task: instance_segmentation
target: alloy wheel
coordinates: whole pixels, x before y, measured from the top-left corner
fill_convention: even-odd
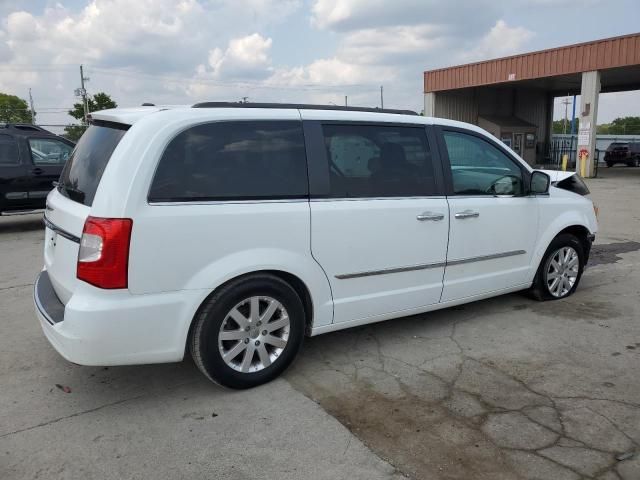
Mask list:
[[[551,255],[550,260],[547,265],[546,278],[546,282],[548,290],[554,297],[559,298],[566,296],[571,290],[576,283],[579,271],[579,257],[577,252],[573,247],[566,246],[559,249]]]
[[[221,325],[218,337],[218,349],[223,360],[230,368],[243,373],[251,373],[260,371],[268,367],[276,361],[288,343],[290,328],[290,320],[287,312],[283,305],[275,299],[267,296],[255,296],[244,299],[229,311]]]

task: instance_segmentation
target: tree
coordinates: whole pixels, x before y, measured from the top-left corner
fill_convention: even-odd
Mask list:
[[[117,103],[113,100],[109,94],[103,92],[99,92],[92,97],[90,95],[87,100],[89,113],[90,112],[109,109],[117,107]],[[77,142],[88,126],[84,125],[68,125],[65,129],[64,136],[70,140]],[[69,111],[69,115],[79,120],[84,121],[84,111],[83,102],[73,104],[73,109]]]
[[[601,134],[618,135],[636,135],[640,134],[640,117],[629,116],[627,117],[621,117],[614,119],[611,123],[598,125],[597,129],[597,133]]]
[[[16,96],[2,93],[0,93],[0,122],[7,123],[32,123],[32,114],[26,101]]]
[[[567,134],[571,134],[571,119],[566,120],[566,133],[565,130],[565,123],[564,118],[560,120],[554,120],[552,123],[552,134],[561,134],[565,133]],[[578,120],[576,117],[575,122],[575,127],[574,134],[578,133],[577,132],[578,126]]]

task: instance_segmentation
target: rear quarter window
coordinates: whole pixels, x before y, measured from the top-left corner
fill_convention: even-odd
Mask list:
[[[96,124],[90,126],[80,139],[68,160],[62,172],[58,188],[61,193],[71,199],[84,205],[91,206],[104,171],[110,159],[113,152],[130,126],[126,125],[104,123]]]
[[[294,121],[241,121],[237,122],[215,122],[192,127],[178,134],[168,145],[159,162],[148,196],[149,201],[159,202],[226,200],[279,199],[302,198],[308,196],[308,184],[304,140],[301,123]]]

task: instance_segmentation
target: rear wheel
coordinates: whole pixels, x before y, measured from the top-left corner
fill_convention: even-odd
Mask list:
[[[290,365],[299,350],[304,337],[305,315],[303,304],[295,290],[280,278],[267,274],[259,274],[237,280],[223,287],[207,300],[196,317],[190,340],[190,350],[197,367],[212,381],[228,387],[237,389],[250,388],[267,382],[277,377]]]
[[[578,238],[570,234],[561,234],[552,241],[543,258],[537,272],[530,292],[537,300],[555,300],[565,298],[575,292],[581,278],[584,268],[584,250]]]

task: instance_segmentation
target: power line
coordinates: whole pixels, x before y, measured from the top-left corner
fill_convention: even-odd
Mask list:
[[[160,80],[168,82],[181,83],[189,82],[197,84],[228,87],[258,89],[283,90],[295,90],[324,91],[348,88],[371,88],[374,84],[353,83],[349,84],[322,84],[306,82],[305,83],[289,84],[260,83],[247,81],[235,81],[210,78],[178,76],[172,75],[148,73],[119,68],[93,66],[89,65],[88,68],[103,75],[130,78],[149,78],[156,81]],[[76,65],[70,64],[40,65],[36,64],[32,65],[25,65],[16,64],[12,65],[0,65],[0,71],[18,71],[22,72],[37,71],[59,71],[66,70]]]
[[[134,78],[143,77],[180,83],[189,82],[201,84],[210,84],[216,86],[222,86],[273,89],[281,89],[322,90],[356,87],[360,88],[372,86],[374,84],[331,84],[323,85],[311,83],[306,83],[279,85],[244,81],[227,81],[210,78],[194,77],[186,77],[147,73],[115,68],[106,69],[101,67],[90,67],[89,68],[94,71],[105,75],[129,77]]]

